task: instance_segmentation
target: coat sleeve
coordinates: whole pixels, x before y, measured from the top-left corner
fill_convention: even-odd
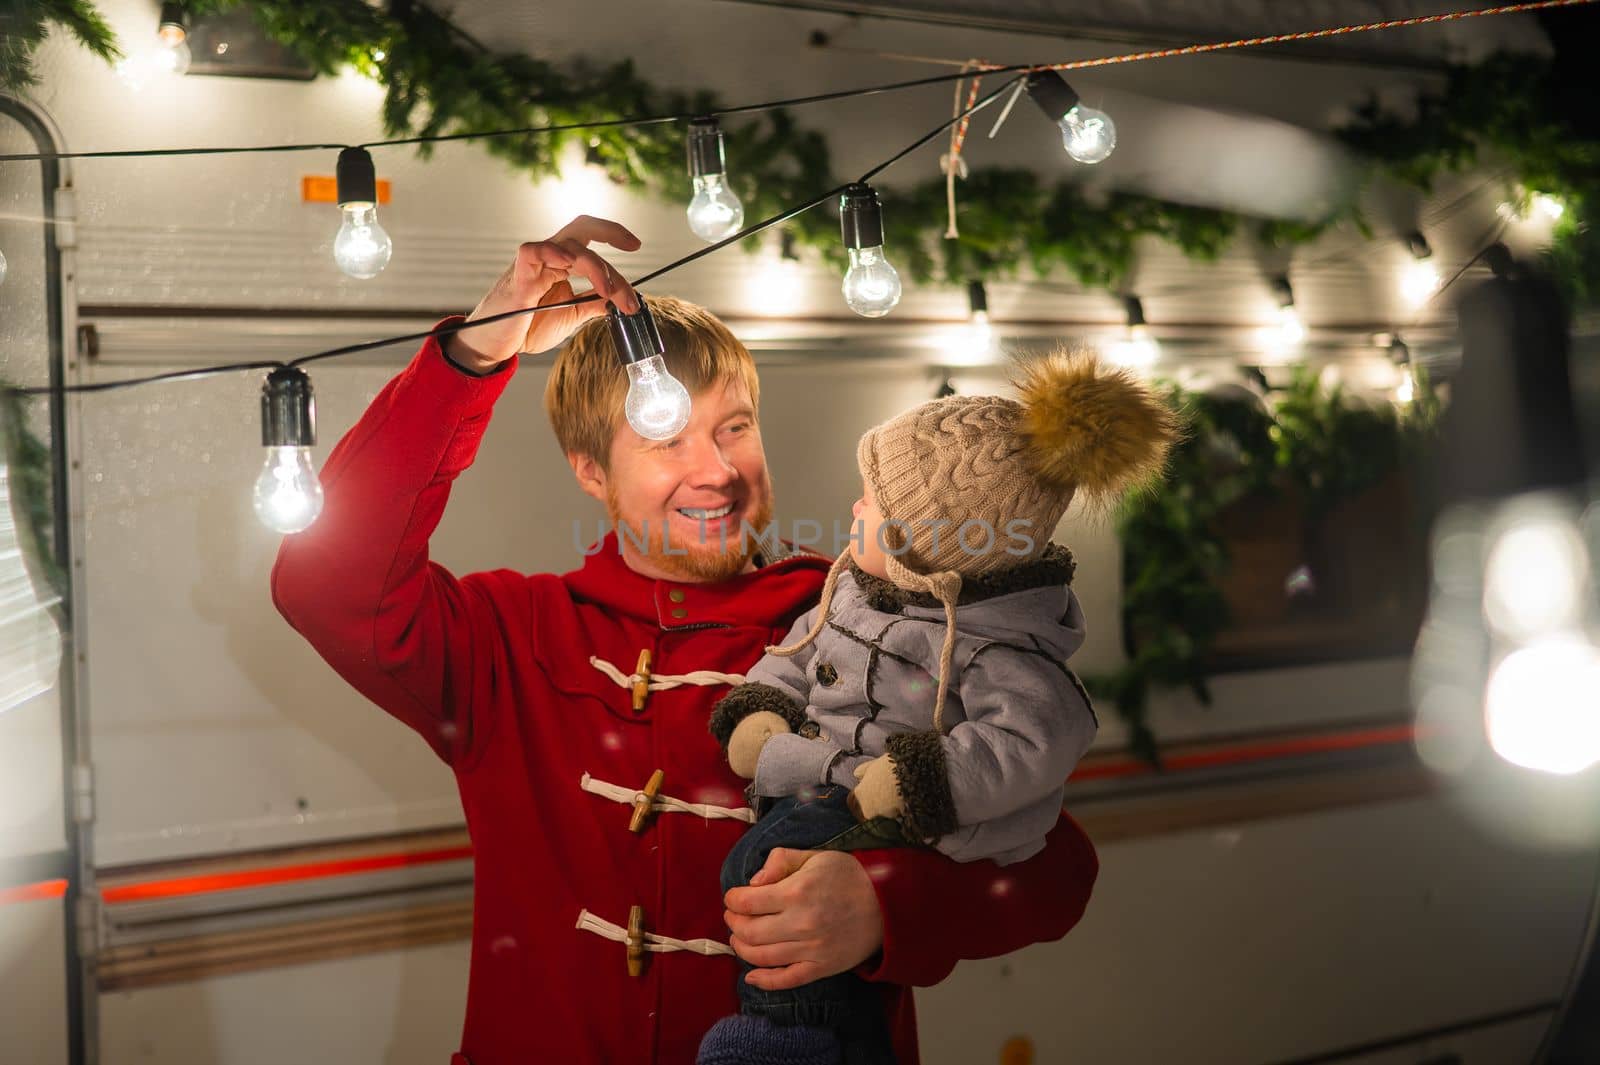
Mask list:
[[[989,860],[956,863],[933,849],[901,848],[852,852],[873,882],[883,920],[884,937],[881,952],[855,971],[868,980],[914,986],[931,986],[946,978],[959,960],[1000,956],[1034,943],[1058,940],[1081,920],[1098,874],[1098,859],[1089,838],[1071,817],[1063,813],[1038,854],[1024,861],[1002,867]]]
[[[273,602],[282,615],[344,679],[382,708],[420,733],[444,760],[454,764],[472,741],[476,709],[486,704],[504,645],[505,607],[516,598],[514,574],[477,574],[460,580],[429,558],[429,539],[441,519],[453,481],[474,459],[494,403],[515,372],[515,358],[487,376],[475,376],[446,359],[436,338],[430,337],[410,364],[381,391],[357,423],[333,449],[321,473],[325,496],[324,512],[308,530],[284,538],[270,579]]]
[[[960,672],[959,689],[966,718],[943,735],[930,731],[891,736],[886,744],[904,803],[907,828],[919,839],[936,840],[960,827],[990,823],[1056,795],[1094,739],[1097,729],[1094,712],[1078,681],[1061,663],[999,643],[982,647]]]

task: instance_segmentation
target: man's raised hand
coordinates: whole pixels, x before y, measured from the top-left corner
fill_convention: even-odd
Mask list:
[[[588,246],[596,241],[627,252],[640,248],[640,240],[620,223],[580,215],[547,240],[522,244],[514,261],[467,318],[471,321],[517,309],[563,302],[575,298],[569,278],[575,273],[588,280],[598,299],[572,306],[508,319],[452,334],[446,342],[451,359],[481,374],[524,351],[543,352],[561,343],[584,322],[605,312],[605,301],[614,301],[623,312],[636,312],[640,299],[619,272]]]

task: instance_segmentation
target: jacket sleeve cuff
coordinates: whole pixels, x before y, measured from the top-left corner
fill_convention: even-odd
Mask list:
[[[463,418],[487,412],[505,389],[514,375],[520,360],[516,358],[508,359],[489,373],[480,375],[454,362],[444,352],[445,335],[434,333],[426,338],[412,366],[419,382],[431,395],[455,408]],[[466,320],[458,315],[443,319],[435,328],[456,324]]]
[[[793,733],[799,733],[807,720],[803,710],[794,700],[777,688],[763,683],[751,682],[735,686],[715,704],[709,723],[710,732],[725,751],[734,731],[740,721],[752,714],[761,711],[770,711],[784,718]]]
[[[889,736],[886,746],[904,807],[901,820],[906,831],[918,840],[933,841],[955,830],[958,823],[946,765],[942,737],[934,731],[922,731]]]

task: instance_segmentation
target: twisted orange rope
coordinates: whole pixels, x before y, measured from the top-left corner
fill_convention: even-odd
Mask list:
[[[963,166],[960,159],[960,154],[971,115],[966,113],[951,130],[951,145],[949,153],[941,160],[945,167],[947,188],[947,228],[944,239],[958,239],[955,186]],[[971,112],[978,95],[981,77],[973,77],[965,108],[966,112]],[[962,113],[961,92],[962,81],[957,81],[955,85],[955,110],[958,115]],[[979,66],[978,61],[972,60],[966,66]]]
[[[1155,50],[1031,67],[1031,70],[1072,70],[1251,47],[1461,20],[1472,18],[1588,4],[1596,0],[1535,0],[1532,2],[1359,24]],[[978,70],[1006,70],[1019,69],[1016,65],[982,64]]]

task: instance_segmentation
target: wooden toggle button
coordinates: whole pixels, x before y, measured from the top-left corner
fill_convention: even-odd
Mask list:
[[[626,940],[628,973],[632,977],[642,976],[646,958],[644,932],[644,911],[642,906],[635,905],[630,909]]]
[[[650,819],[654,800],[659,793],[664,780],[664,770],[656,769],[634,803],[629,825],[629,831],[637,834],[642,832]]]
[[[636,678],[632,684],[632,709],[636,712],[642,711],[649,691],[651,660],[651,653],[648,648],[640,651],[635,671]]]

